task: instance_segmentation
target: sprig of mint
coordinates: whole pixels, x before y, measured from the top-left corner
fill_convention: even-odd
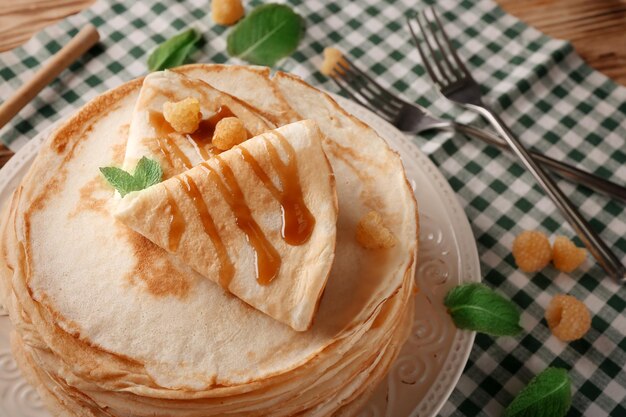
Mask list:
[[[142,190],[160,182],[162,175],[162,169],[157,161],[142,157],[137,164],[135,171],[132,175],[126,171],[116,167],[101,167],[100,170],[107,181],[119,192],[122,197],[133,191]]]
[[[566,370],[551,367],[546,369],[532,379],[529,383],[516,397],[505,410],[504,417],[561,417],[565,416],[571,405],[571,382]]]
[[[182,65],[191,53],[195,44],[201,39],[201,35],[194,29],[189,29],[172,37],[159,45],[150,55],[147,62],[150,71],[158,71]]]
[[[476,283],[470,283],[457,286],[449,291],[445,298],[444,303],[457,328],[473,330],[495,336],[514,335],[518,334],[522,329],[519,324],[520,313],[514,304],[484,285]]]
[[[227,49],[229,56],[238,57],[252,64],[272,66],[280,59],[290,54],[297,48],[303,33],[304,26],[303,19],[288,6],[279,4],[266,4],[257,7],[238,23],[229,34],[227,40]]]

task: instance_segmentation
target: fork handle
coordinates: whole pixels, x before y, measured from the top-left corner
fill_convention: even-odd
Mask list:
[[[592,190],[602,192],[625,203],[626,201],[626,188],[610,181],[566,163],[534,151],[529,150],[530,155],[545,168],[565,179],[567,179],[575,183],[584,185]],[[487,143],[498,147],[507,151],[512,151],[507,143],[494,133],[468,125],[460,123],[452,122],[453,129],[482,140]]]
[[[550,176],[546,173],[509,129],[499,116],[489,109],[481,106],[468,104],[467,106],[481,114],[502,137],[527,169],[535,178],[539,184],[562,212],[590,252],[609,275],[619,283],[626,283],[626,268],[617,257],[592,228],[568,198],[563,193]]]

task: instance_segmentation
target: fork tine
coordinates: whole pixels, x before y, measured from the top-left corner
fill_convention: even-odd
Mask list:
[[[450,84],[454,81],[454,73],[452,70],[452,65],[449,60],[444,49],[442,49],[436,34],[436,24],[433,30],[433,24],[429,21],[425,10],[418,13],[415,18],[422,32],[422,37],[430,53],[431,58],[435,63],[442,77]],[[432,43],[434,39],[435,44]]]
[[[349,88],[349,84],[344,80],[340,81],[341,77],[336,76],[334,72],[330,78],[333,82],[339,87],[341,91],[345,92],[348,96],[359,104],[366,107],[371,110],[371,108],[369,104],[365,102],[361,98],[356,96]]]
[[[367,102],[362,99],[352,92],[349,87],[351,85],[343,79],[339,73],[335,71],[332,77],[330,77],[340,89],[346,93],[350,98],[359,104],[373,112],[379,115],[389,122],[393,121],[392,117],[385,113],[381,114],[380,110],[375,109],[371,104],[370,106],[371,101],[361,94],[360,95],[365,98]]]
[[[404,104],[403,100],[400,99],[381,86],[378,82],[364,72],[354,64],[345,58],[344,59],[347,64],[348,64],[349,68],[345,67],[342,62],[338,63],[341,68],[345,70],[349,70],[357,74],[362,77],[379,90],[380,95],[384,96],[388,101],[388,102],[396,107],[402,107]]]
[[[435,19],[436,24],[448,48],[447,48],[454,59],[457,65],[457,69],[459,69],[463,77],[471,77],[471,75],[466,67],[460,58],[457,52],[449,38],[439,17],[435,7],[431,6],[429,8],[431,12]],[[443,47],[437,42],[443,53]]]
[[[347,82],[353,89],[358,90],[362,95],[362,88],[370,94],[364,95],[373,100],[378,98],[378,93],[372,89],[358,77],[356,73],[347,66],[340,62],[338,62],[336,68],[334,69],[335,73]]]
[[[441,23],[437,18],[435,14],[435,10],[432,6],[422,11],[422,15],[430,31],[431,36],[434,40],[441,55],[443,64],[452,78],[462,78],[464,74],[462,70],[455,66],[448,56],[448,50],[452,56],[451,45],[447,42],[447,51],[442,43],[440,34],[443,30]],[[427,15],[428,9],[434,17],[429,19]],[[446,41],[445,35],[443,40]]]
[[[403,105],[401,104],[397,105],[397,104],[390,102],[378,92],[373,89],[366,81],[345,65],[339,62],[333,72],[333,77],[338,77],[342,79],[348,87],[355,91],[360,96],[368,102],[370,106],[376,109],[378,113],[382,112],[391,119],[395,119]]]
[[[421,41],[416,35],[411,22],[411,18],[407,15],[407,24],[409,28],[414,41],[417,48],[423,64],[430,77],[435,84],[440,85],[442,84],[433,68],[431,66],[427,55],[423,49],[421,45]],[[417,20],[419,25],[418,15],[415,13],[415,20]]]
[[[415,16],[424,41],[430,54],[431,59],[433,60],[442,78],[449,84],[453,82],[453,80],[449,75],[449,67],[447,67],[448,63],[444,51],[439,49],[440,54],[437,54],[439,45],[435,46],[430,38],[436,39],[435,33],[430,22],[424,12],[418,12]],[[423,19],[425,24],[421,23]]]
[[[348,84],[371,103],[371,105],[382,111],[388,113],[390,117],[395,117],[402,107],[402,103],[398,103],[389,100],[382,94],[374,90],[368,82],[362,78],[357,76],[352,70],[338,63],[339,68],[347,75],[351,76],[351,80],[346,80]],[[398,101],[399,100],[392,96],[394,100]]]

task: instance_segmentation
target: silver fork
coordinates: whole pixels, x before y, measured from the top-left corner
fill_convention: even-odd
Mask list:
[[[331,78],[348,96],[358,103],[371,110],[402,131],[412,133],[418,133],[430,130],[457,130],[507,151],[511,150],[507,143],[494,133],[450,120],[445,120],[435,117],[424,108],[416,104],[410,103],[398,97],[390,92],[344,56],[332,71]],[[626,203],[626,188],[588,172],[536,152],[530,151],[531,155],[542,165],[558,175],[575,183],[584,185],[595,191],[599,191]]]
[[[411,19],[407,18],[409,27],[427,72],[443,96],[467,109],[482,115],[506,142],[525,167],[535,178],[539,184],[562,212],[592,254],[609,275],[620,283],[626,283],[626,268],[611,250],[595,232],[570,201],[541,167],[495,112],[483,103],[481,89],[467,69],[456,52],[445,31],[437,13],[433,7],[428,7],[424,12],[415,14],[415,19],[422,35],[421,39],[416,36]],[[426,10],[430,11],[431,19],[426,14]]]

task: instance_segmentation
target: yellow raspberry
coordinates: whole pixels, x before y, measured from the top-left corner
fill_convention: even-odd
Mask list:
[[[175,131],[183,134],[192,133],[198,129],[200,120],[201,119],[200,104],[196,98],[189,97],[185,99],[177,102],[165,102],[163,105],[163,114],[165,119],[172,127]]]
[[[213,0],[211,3],[211,17],[214,22],[221,25],[232,25],[243,17],[244,13],[244,9],[240,0]]]
[[[227,150],[245,141],[248,137],[248,133],[241,120],[236,117],[226,117],[218,122],[215,128],[215,131],[212,140],[213,145],[222,151]]]
[[[552,253],[549,240],[543,233],[536,231],[525,231],[517,236],[513,244],[512,253],[518,267],[525,272],[536,272],[544,268],[550,262]]]
[[[555,267],[561,271],[569,273],[573,271],[581,265],[585,260],[587,256],[586,250],[578,247],[566,237],[562,236],[557,236],[554,241],[552,252],[552,260]]]
[[[336,48],[332,47],[326,47],[323,52],[324,59],[319,69],[321,73],[327,76],[332,76],[333,71],[339,62],[344,62],[342,52]],[[343,74],[343,70],[337,66],[337,71]]]
[[[368,249],[383,249],[395,246],[396,240],[392,232],[384,225],[382,215],[376,211],[370,211],[360,219],[356,229],[356,240],[364,247]]]
[[[549,327],[553,334],[559,339],[563,341],[571,341],[579,339],[583,337],[591,327],[591,320],[589,311],[584,303],[572,296],[560,294],[553,297],[545,313],[545,317]]]

